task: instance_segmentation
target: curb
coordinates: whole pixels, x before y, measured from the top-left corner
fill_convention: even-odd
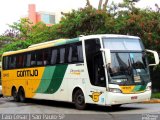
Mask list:
[[[141,102],[144,103],[160,103],[160,99],[153,99],[155,98],[151,99],[152,100]]]

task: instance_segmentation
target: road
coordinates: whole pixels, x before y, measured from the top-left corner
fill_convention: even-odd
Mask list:
[[[156,120],[160,120],[160,104],[144,104],[140,103],[132,104],[127,104],[118,109],[113,109],[109,107],[91,105],[90,104],[86,110],[76,110],[73,104],[69,103],[52,101],[44,100],[29,100],[25,103],[18,103],[13,101],[12,98],[0,98],[0,119],[4,119],[6,120],[11,118],[13,119],[13,114],[16,120],[17,119],[21,119],[26,117],[20,117],[16,118],[15,115],[22,115],[24,114],[30,116],[25,118],[32,120],[31,119],[35,120],[44,119],[48,120],[53,119],[75,120],[149,120],[153,119]],[[7,116],[8,115],[12,114],[10,115],[12,115],[11,117]]]

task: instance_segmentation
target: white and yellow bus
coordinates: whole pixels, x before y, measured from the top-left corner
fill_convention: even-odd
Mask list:
[[[159,64],[159,60],[157,52],[145,49],[139,37],[123,35],[113,35],[106,34],[102,35],[96,35],[82,36],[77,38],[71,39],[60,39],[34,45],[29,46],[28,48],[16,51],[5,52],[2,57],[2,91],[4,96],[13,96],[14,100],[24,102],[26,98],[41,99],[60,101],[73,102],[77,109],[84,109],[86,106],[86,104],[94,104],[108,106],[119,106],[123,104],[130,103],[145,101],[150,99],[151,95],[151,84],[149,70],[149,65],[147,59],[146,52],[150,52],[154,54],[155,64],[150,64],[150,66]]]

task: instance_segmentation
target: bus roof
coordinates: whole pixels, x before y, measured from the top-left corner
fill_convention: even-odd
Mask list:
[[[15,54],[26,52],[33,51],[31,50],[36,50],[40,49],[47,48],[55,46],[63,45],[71,43],[74,43],[80,41],[80,39],[78,38],[74,38],[72,39],[59,39],[46,42],[37,44],[34,44],[25,49],[23,49],[15,51],[4,52],[2,56],[10,55]]]
[[[63,45],[71,43],[74,43],[82,40],[83,39],[89,39],[93,38],[91,39],[98,38],[128,38],[139,39],[139,37],[126,35],[110,34],[99,34],[95,35],[91,35],[83,36],[71,39],[59,39],[46,42],[37,44],[34,44],[25,49],[23,49],[15,51],[4,52],[2,56],[10,55],[15,54],[26,52],[33,51],[31,50],[36,50],[40,49],[47,48],[55,46]]]
[[[96,35],[91,35],[81,37],[84,39],[99,38],[124,38],[137,39],[141,39],[139,37],[135,36],[126,35],[114,34],[98,34]]]

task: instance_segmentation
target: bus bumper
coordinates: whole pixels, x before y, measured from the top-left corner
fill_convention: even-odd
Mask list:
[[[150,100],[151,96],[151,91],[146,91],[142,93],[133,94],[129,94],[117,93],[113,93],[109,92],[107,96],[109,97],[106,99],[106,105],[113,105],[122,104],[133,103],[146,101]]]

